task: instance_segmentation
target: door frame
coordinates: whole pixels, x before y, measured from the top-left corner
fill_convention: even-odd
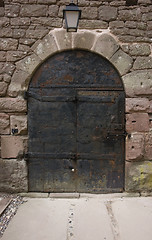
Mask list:
[[[114,83],[113,82],[114,85],[112,89],[110,89],[112,88],[107,86],[109,85],[103,87],[102,83],[100,83],[100,88],[101,86],[102,90],[106,90],[113,91],[117,89],[117,91],[119,91],[124,92],[123,87],[123,83],[122,85],[121,79],[117,71],[107,60],[100,56],[96,54],[92,55],[93,56],[99,56],[99,61],[101,58],[101,62],[107,62],[108,66],[111,66],[110,69],[110,71],[106,73],[105,74],[101,74],[101,79],[105,77],[107,73],[108,73],[108,75],[107,79],[110,81],[111,78],[113,79]],[[34,87],[35,86],[37,88],[39,84],[41,86],[42,85],[42,90],[44,85],[45,87],[46,85],[45,81],[47,80],[47,84],[53,84],[51,79],[51,82],[52,83],[48,83],[48,74],[46,80],[44,80],[44,76],[42,77],[40,77],[42,73],[46,71],[44,70],[42,71],[41,67],[40,67],[33,76],[32,80],[31,81],[30,87]],[[74,50],[70,51],[64,51],[53,56],[55,57],[60,59],[60,58],[62,55],[62,53],[70,52],[72,53],[77,52],[77,51]],[[89,54],[89,51],[79,50],[77,50],[81,53],[82,52],[87,53]],[[41,82],[37,83],[36,80],[37,79],[43,79],[42,83]],[[50,57],[46,62],[46,66],[48,66],[48,61],[51,59],[53,59],[53,57]],[[115,78],[116,78],[114,82],[113,70],[116,75]],[[96,86],[92,85],[89,86],[94,87],[98,89]],[[41,66],[45,66],[45,61]],[[123,159],[125,156],[125,151],[124,149],[124,154]],[[105,84],[109,84],[104,80]],[[30,91],[29,93],[28,93],[30,97]],[[112,73],[109,72],[112,70],[112,72]],[[94,54],[92,53],[90,53],[90,54]],[[88,66],[87,63],[86,66]],[[46,67],[43,68],[46,69]],[[98,76],[97,80],[99,78]],[[54,87],[54,85],[51,86]],[[64,79],[63,76],[62,78]],[[62,87],[62,82],[61,85]],[[82,85],[84,84],[83,82]],[[99,69],[98,71],[100,71]],[[30,90],[30,88],[28,89]],[[100,64],[100,61],[99,62]],[[62,67],[63,69],[63,66]],[[49,70],[49,67],[48,68]],[[112,77],[111,76],[112,74]],[[68,86],[69,88],[69,85]],[[125,164],[125,161],[124,162]],[[125,171],[124,172],[125,174]]]

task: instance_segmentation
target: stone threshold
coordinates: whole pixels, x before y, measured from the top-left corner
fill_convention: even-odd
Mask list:
[[[116,193],[104,194],[100,194],[82,193],[47,193],[33,192],[30,192],[26,193],[19,193],[18,195],[22,197],[31,198],[57,198],[61,199],[74,198],[78,199],[79,198],[95,198],[108,199],[130,197],[145,197],[152,196],[152,192],[150,193],[142,192],[144,193],[130,193],[126,192],[122,193]]]
[[[0,217],[4,211],[11,202],[12,201],[12,197],[4,197],[6,198],[0,197]]]

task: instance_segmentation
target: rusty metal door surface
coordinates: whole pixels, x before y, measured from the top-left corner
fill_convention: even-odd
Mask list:
[[[125,96],[123,86],[119,75],[113,66],[107,60],[96,54],[81,50],[73,50],[56,54],[44,62],[35,73],[31,81],[27,95],[28,97],[28,119],[29,141],[28,166],[29,164],[29,191],[52,192],[90,192],[94,193],[115,192],[119,192],[123,191],[124,184],[125,126],[124,116]]]

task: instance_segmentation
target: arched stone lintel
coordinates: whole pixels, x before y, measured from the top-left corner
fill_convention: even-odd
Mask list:
[[[33,54],[24,58],[16,63],[16,70],[13,75],[11,83],[8,89],[8,96],[15,97],[22,94],[22,92],[28,89],[29,82],[34,72],[42,62],[49,57],[54,54],[61,51],[73,49],[82,49],[91,51],[100,55],[108,59],[116,68],[120,74],[122,76],[128,73],[132,66],[133,59],[128,55],[120,49],[119,45],[111,34],[106,32],[102,32],[85,30],[80,30],[76,33],[68,33],[63,29],[54,29],[42,39],[37,41],[32,47]]]

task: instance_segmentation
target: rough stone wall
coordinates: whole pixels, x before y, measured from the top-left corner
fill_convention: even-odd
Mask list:
[[[126,91],[126,130],[128,134],[126,141],[126,191],[152,191],[152,0],[140,0],[136,1],[132,0],[122,1],[124,0],[91,1],[79,0],[79,5],[82,10],[82,17],[79,25],[80,29],[86,29],[98,34],[102,33],[113,37],[118,44],[108,44],[115,47],[115,52],[112,48],[112,56],[106,56],[110,51],[102,48],[103,42],[110,41],[109,38],[103,40],[103,36],[99,37],[93,49],[108,58],[118,69],[122,77]],[[27,166],[24,155],[27,151],[27,103],[18,92],[15,84],[13,91],[11,87],[14,81],[22,82],[30,76],[26,73],[32,70],[21,71],[18,66],[28,64],[28,60],[27,56],[33,56],[34,51],[37,55],[36,47],[47,34],[55,28],[61,30],[63,25],[62,14],[62,10],[69,1],[59,0],[6,0],[0,2],[0,123],[1,145],[0,168],[0,191],[28,191],[27,174]],[[82,40],[93,42],[93,34],[84,35],[83,38],[75,33],[75,41],[76,47],[85,48],[86,43]],[[37,64],[33,61],[32,69],[38,66],[40,59],[34,54]],[[62,40],[58,34],[58,38],[63,45]]]

